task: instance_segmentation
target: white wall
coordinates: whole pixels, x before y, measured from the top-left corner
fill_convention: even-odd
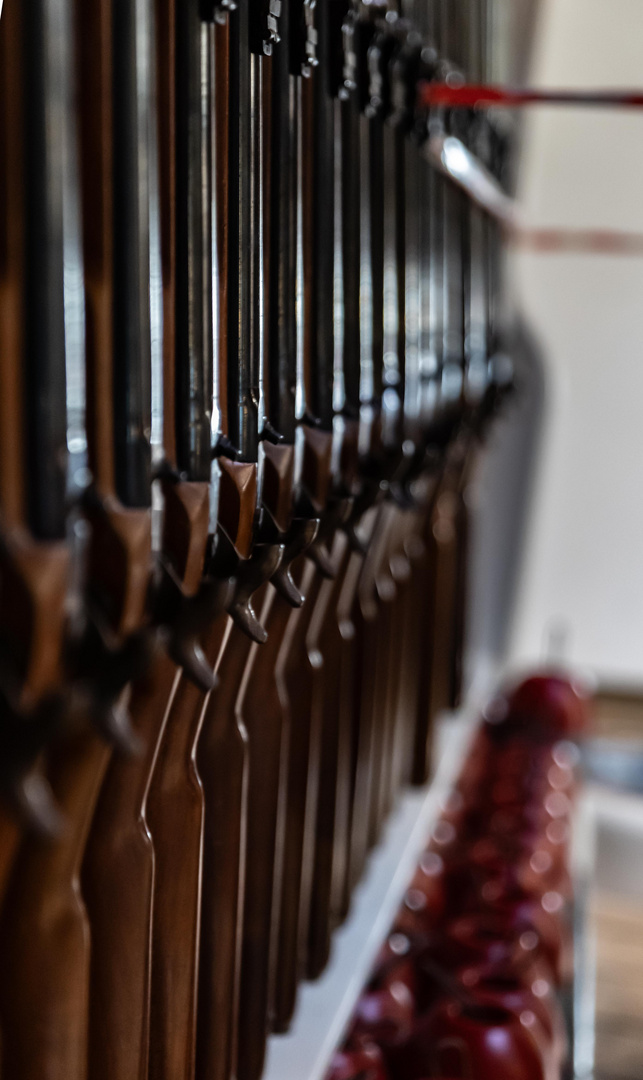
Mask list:
[[[544,351],[548,384],[546,418],[511,640],[511,660],[522,663],[542,659],[550,630],[566,638],[564,659],[594,668],[602,680],[643,687],[643,257],[627,255],[540,254],[519,249],[513,260],[513,279],[521,307]],[[547,107],[534,110],[526,118],[519,190],[524,222],[527,226],[626,230],[643,233],[643,112],[580,110]],[[587,88],[643,86],[643,2],[634,0],[543,0],[531,82],[538,86]]]

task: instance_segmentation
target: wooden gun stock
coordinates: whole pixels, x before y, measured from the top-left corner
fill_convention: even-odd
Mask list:
[[[308,785],[308,766],[310,758],[317,753],[318,727],[313,698],[313,673],[319,658],[309,647],[311,625],[324,579],[311,561],[307,562],[302,572],[301,589],[306,598],[304,606],[290,615],[277,674],[277,684],[289,731],[288,750],[285,760],[285,774],[283,778],[283,821],[280,857],[275,870],[276,880],[275,901],[276,909],[271,950],[270,991],[272,1003],[271,1016],[272,1026],[275,1031],[286,1031],[294,1010],[296,990],[300,974],[299,951],[299,917],[302,880],[302,865],[306,834],[307,802],[313,797]]]
[[[245,892],[239,997],[239,1018],[237,1072],[241,1080],[260,1080],[272,1008],[270,966],[273,905],[286,826],[283,788],[289,761],[291,729],[278,676],[291,647],[287,631],[293,610],[293,600],[270,588],[261,617],[268,634],[267,643],[250,656],[238,702],[238,709],[249,739],[247,828],[246,835]],[[309,548],[315,537],[318,525],[314,519],[300,522],[284,553],[284,561],[288,566]],[[301,603],[306,603],[306,596],[300,592]],[[299,590],[299,571],[296,586]]]

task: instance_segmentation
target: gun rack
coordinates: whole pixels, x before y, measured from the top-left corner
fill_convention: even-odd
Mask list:
[[[265,1074],[280,1080],[320,1079],[405,878],[466,745],[468,722],[448,722],[432,783],[433,722],[462,702],[466,650],[469,523],[467,493],[490,428],[512,392],[511,305],[503,274],[511,201],[512,128],[504,116],[425,101],[427,82],[485,84],[494,71],[493,0],[6,0],[0,27],[0,1079],[10,1080],[259,1080]]]

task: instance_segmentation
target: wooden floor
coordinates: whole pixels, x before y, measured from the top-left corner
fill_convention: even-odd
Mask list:
[[[597,931],[596,1042],[596,1065],[595,1080],[643,1080],[643,895],[638,903],[633,899],[611,894],[603,889],[594,897],[593,914]],[[642,740],[643,736],[643,701],[607,696],[599,700],[596,721],[596,733],[610,738]]]
[[[640,906],[635,906],[617,897],[602,895],[595,900],[593,913],[598,931],[597,956],[596,1074],[594,1080],[643,1080],[643,898]]]
[[[643,697],[604,693],[597,696],[593,727],[594,733],[599,736],[622,739],[632,739],[639,740],[643,739]]]

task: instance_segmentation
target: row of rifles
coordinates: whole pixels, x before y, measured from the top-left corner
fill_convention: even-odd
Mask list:
[[[464,110],[422,109],[417,91],[424,81],[485,77],[490,13],[482,0],[410,0],[408,10],[347,0],[5,0],[0,27],[0,795],[0,1076],[8,1080],[259,1080],[269,1033],[288,1029],[301,979],[319,976],[371,849],[401,786],[429,776],[431,717],[459,697],[464,617],[467,480],[479,441],[507,386],[507,361],[501,357],[501,233],[496,221],[437,169],[426,148],[438,141],[474,155],[498,181],[508,142],[494,117]]]

